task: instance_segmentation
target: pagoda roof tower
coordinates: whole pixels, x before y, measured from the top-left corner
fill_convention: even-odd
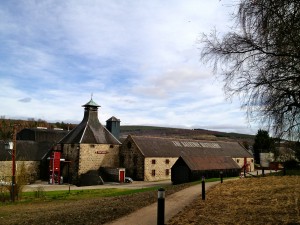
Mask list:
[[[98,108],[100,107],[91,97],[91,100],[82,106],[84,109],[84,115],[83,119],[79,125],[78,125],[65,136],[59,143],[66,144],[88,143],[93,144],[121,144],[100,122],[98,118]]]

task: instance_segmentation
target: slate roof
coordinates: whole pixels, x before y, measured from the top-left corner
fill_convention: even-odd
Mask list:
[[[111,121],[115,121],[119,122],[121,120],[116,118],[116,117],[113,116],[106,121],[106,122]]]
[[[240,169],[240,166],[230,157],[225,157],[219,156],[221,157],[203,156],[198,156],[182,155],[178,160],[181,158],[192,171],[211,170],[217,170],[236,169]]]
[[[83,105],[85,108],[84,117],[81,123],[72,130],[64,137],[58,142],[60,143],[70,144],[75,143],[79,143],[102,144],[122,144],[99,122],[98,115],[98,107],[100,106],[91,99],[87,104]]]
[[[153,137],[137,136],[129,136],[136,145],[137,145],[141,152],[145,157],[178,157],[184,154],[195,156],[207,156],[214,157],[225,156],[229,156],[232,158],[241,158],[245,157],[249,158],[253,157],[244,147],[237,142],[214,141],[200,140],[181,139]]]
[[[53,145],[53,143],[47,142],[39,142],[29,141],[17,140],[16,155],[16,161],[39,161],[43,159],[49,152],[50,150]],[[11,154],[5,149],[4,142],[0,140],[0,161],[11,161],[12,159]]]

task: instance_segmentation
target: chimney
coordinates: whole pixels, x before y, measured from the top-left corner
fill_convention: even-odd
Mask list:
[[[120,120],[113,116],[111,118],[106,121],[106,127],[108,130],[109,131],[113,134],[115,138],[119,139],[120,133]]]

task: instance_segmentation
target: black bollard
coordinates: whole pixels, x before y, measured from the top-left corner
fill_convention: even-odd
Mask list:
[[[220,175],[221,183],[223,183],[223,171],[220,171]]]
[[[157,225],[164,225],[165,215],[165,189],[161,188],[159,188],[158,191],[158,199],[157,216]]]
[[[202,176],[202,200],[205,200],[205,178],[206,177]]]

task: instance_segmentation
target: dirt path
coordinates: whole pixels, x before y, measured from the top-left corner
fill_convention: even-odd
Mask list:
[[[190,187],[166,197],[165,202],[165,223],[179,212],[186,206],[190,204],[191,202],[197,198],[201,198],[201,194],[202,188],[201,183]],[[107,223],[107,225],[133,225],[131,224],[140,225],[152,225],[157,223],[157,203],[152,204],[152,205],[142,208],[138,210],[133,213],[119,219],[111,223]],[[216,182],[210,182],[205,184],[206,190],[215,185],[221,182],[218,181]]]

